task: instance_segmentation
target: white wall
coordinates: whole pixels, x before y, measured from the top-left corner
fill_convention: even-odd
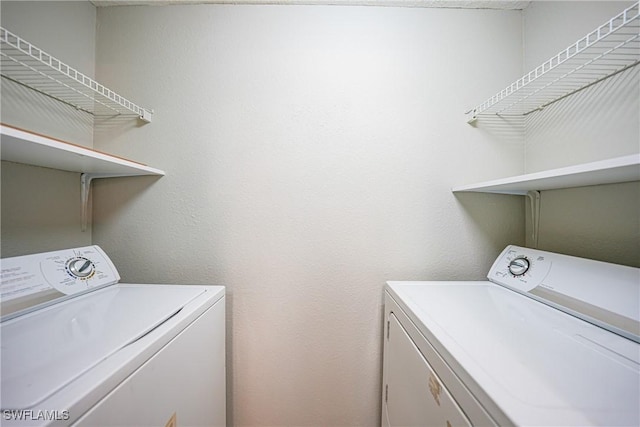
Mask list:
[[[450,186],[522,172],[522,144],[502,141],[466,124],[464,111],[522,73],[520,11],[460,10],[303,6],[200,6],[116,7],[98,9],[97,79],[155,110],[154,123],[139,127],[124,123],[99,124],[95,137],[96,148],[137,159],[168,172],[161,180],[140,178],[97,181],[94,190],[94,241],[111,254],[125,281],[225,284],[228,292],[229,421],[235,425],[314,426],[377,425],[380,417],[382,322],[382,288],[387,279],[483,279],[494,257],[508,243],[524,244],[524,218],[522,197],[451,194]]]
[[[526,130],[525,171],[529,172],[606,159],[640,152],[640,67],[637,66],[529,116]],[[640,267],[640,182],[575,189],[542,192],[540,221],[539,248],[546,250]],[[525,11],[525,63],[528,70],[534,68],[630,6],[633,2],[545,2],[533,1]]]
[[[6,162],[1,163],[1,256],[6,257],[72,247],[78,247],[91,244],[91,228],[81,233],[80,178],[78,174]],[[95,42],[96,8],[88,2],[50,2],[6,1],[0,2],[0,17],[3,27],[89,76],[93,76],[95,67]],[[93,143],[93,116],[53,100],[3,78],[0,81],[1,100],[0,119],[3,123],[70,142],[91,147]]]

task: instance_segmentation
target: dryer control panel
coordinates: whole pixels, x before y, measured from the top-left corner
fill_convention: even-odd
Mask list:
[[[0,265],[1,269],[0,282],[0,300],[2,304],[3,319],[10,313],[66,296],[74,295],[117,283],[121,278],[109,257],[96,245],[79,248],[69,249],[2,259]]]
[[[636,341],[640,343],[640,269],[633,267],[620,265],[511,245],[506,247],[493,264],[487,277],[490,281],[506,287]]]
[[[494,263],[488,276],[489,280],[502,285],[510,287],[522,292],[527,292],[542,284],[551,267],[551,261],[548,253],[515,246],[508,246]]]

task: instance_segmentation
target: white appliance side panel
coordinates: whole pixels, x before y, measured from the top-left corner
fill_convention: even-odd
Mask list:
[[[389,424],[393,426],[472,426],[464,413],[450,394],[445,385],[437,375],[403,328],[394,314],[390,314],[388,331],[389,337],[387,341],[388,346],[386,367],[388,371],[386,378],[385,391],[386,408]]]
[[[226,426],[225,337],[225,302],[223,298],[208,310],[78,420],[73,427],[114,426]]]

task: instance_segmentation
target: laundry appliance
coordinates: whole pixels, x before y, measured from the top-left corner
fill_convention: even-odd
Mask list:
[[[0,326],[1,358],[1,426],[12,426],[224,426],[226,422],[225,377],[225,290],[223,286],[141,284],[119,284],[120,277],[109,257],[97,246],[84,247],[3,259],[1,280],[2,322]]]
[[[555,426],[639,426],[640,420],[640,269],[509,245],[498,257],[488,273],[488,281],[459,281],[387,282],[385,289],[385,320],[382,416],[382,426],[503,426],[516,425]]]

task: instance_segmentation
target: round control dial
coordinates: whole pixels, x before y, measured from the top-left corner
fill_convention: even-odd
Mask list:
[[[94,263],[90,260],[86,258],[82,257],[76,257],[67,261],[67,270],[70,275],[77,278],[84,279],[90,277],[95,271],[95,267]]]
[[[510,273],[515,276],[520,276],[524,274],[528,271],[530,267],[530,263],[528,259],[523,256],[519,256],[521,257],[517,257],[510,261],[508,268]]]

